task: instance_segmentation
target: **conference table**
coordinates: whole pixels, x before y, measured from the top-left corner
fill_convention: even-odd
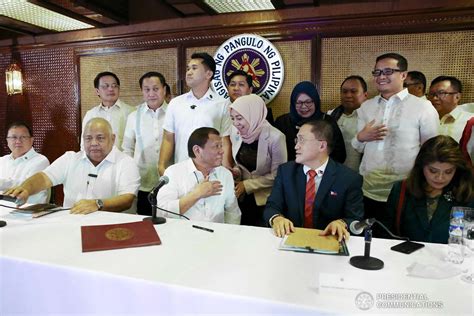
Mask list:
[[[472,256],[459,265],[448,265],[443,260],[447,250],[447,245],[431,244],[409,255],[391,251],[390,247],[400,242],[395,240],[372,239],[371,255],[384,261],[384,268],[376,271],[361,270],[349,265],[349,257],[364,254],[364,241],[363,237],[351,236],[347,243],[351,256],[326,255],[278,250],[281,241],[270,229],[235,225],[168,219],[165,224],[154,226],[162,242],[161,245],[82,253],[81,226],[142,221],[143,216],[130,214],[98,212],[87,215],[72,215],[66,210],[35,219],[13,216],[6,207],[0,207],[0,219],[8,222],[6,227],[0,228],[0,315],[46,315],[50,314],[141,315],[223,314],[244,315],[277,314],[281,315],[370,314],[425,314],[474,315],[473,286],[460,280],[460,274],[440,279],[426,278],[408,275],[407,268],[414,263],[432,268],[442,266],[466,271],[473,268]],[[214,233],[193,228],[193,224],[211,228]]]

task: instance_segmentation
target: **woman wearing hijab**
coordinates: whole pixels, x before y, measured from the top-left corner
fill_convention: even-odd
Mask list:
[[[290,113],[285,114],[277,118],[274,125],[286,136],[286,140],[288,155],[288,160],[295,160],[295,147],[294,140],[296,137],[300,126],[309,121],[320,119],[330,122],[333,128],[334,140],[334,148],[330,155],[332,159],[340,163],[345,163],[346,155],[344,140],[343,136],[335,120],[330,116],[322,112],[320,106],[320,98],[318,93],[314,84],[308,81],[304,81],[297,84],[292,91],[290,102]]]
[[[265,103],[259,96],[252,94],[237,98],[230,106],[230,113],[233,124],[231,133],[232,153],[234,160],[233,174],[236,179],[235,191],[242,214],[241,225],[266,226],[263,222],[263,212],[267,199],[270,194],[277,171],[278,166],[287,161],[287,153],[284,135],[266,120],[267,110]]]

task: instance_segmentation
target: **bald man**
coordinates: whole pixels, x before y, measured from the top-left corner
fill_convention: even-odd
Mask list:
[[[130,208],[137,193],[140,182],[139,170],[132,158],[121,152],[114,145],[115,137],[109,122],[102,118],[93,118],[86,124],[83,135],[84,151],[76,152],[66,152],[42,172],[38,173],[27,179],[20,186],[9,189],[4,193],[26,201],[30,195],[60,184],[64,184],[64,208],[70,208],[72,214],[86,214],[97,211],[105,211],[120,212]]]

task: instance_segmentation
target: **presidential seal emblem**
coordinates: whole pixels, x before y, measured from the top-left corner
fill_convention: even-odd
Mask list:
[[[360,292],[355,298],[355,305],[360,309],[365,311],[368,310],[374,306],[374,299],[372,295],[370,293],[363,291],[364,292]]]
[[[132,230],[125,228],[112,228],[114,229],[107,230],[105,233],[106,238],[113,241],[122,241],[130,239],[134,236],[134,232]]]
[[[249,74],[252,78],[253,92],[263,98],[266,103],[269,103],[279,92],[282,86],[284,78],[284,68],[283,61],[278,50],[271,42],[261,36],[250,34],[242,34],[230,38],[219,47],[214,56],[216,64],[216,71],[212,83],[212,87],[215,92],[221,96],[227,99],[229,98],[227,91],[227,80],[232,73],[237,70],[242,70]]]

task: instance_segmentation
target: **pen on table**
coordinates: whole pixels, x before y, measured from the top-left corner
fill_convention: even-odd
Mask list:
[[[206,231],[213,233],[215,231],[212,229],[203,227],[196,225],[192,225],[192,227],[198,229]]]

